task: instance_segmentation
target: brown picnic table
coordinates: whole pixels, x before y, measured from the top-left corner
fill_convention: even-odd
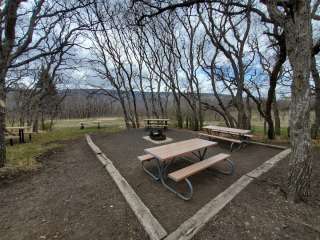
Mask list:
[[[173,143],[151,148],[148,148],[144,150],[146,154],[137,158],[141,161],[143,170],[154,179],[161,182],[163,186],[180,197],[185,200],[191,199],[193,192],[193,187],[188,177],[208,168],[218,162],[225,160],[229,165],[231,169],[227,172],[219,171],[225,174],[233,174],[233,163],[228,159],[230,155],[222,153],[204,160],[205,155],[208,147],[212,147],[217,145],[217,142],[210,141],[198,138],[194,138],[187,140]],[[168,174],[168,168],[178,157],[192,162],[193,164]],[[183,180],[187,183],[189,192],[185,194],[178,192],[176,189],[168,185],[167,180],[169,178],[177,183]],[[155,160],[157,165],[157,173],[152,172],[146,168],[145,163],[151,160]],[[196,161],[192,158],[189,157],[196,157]]]
[[[170,119],[151,118],[146,118],[148,119],[144,119],[145,127],[146,128],[167,128],[168,126],[168,122],[169,124]]]
[[[13,129],[13,131],[14,131],[18,130],[19,140],[20,143],[25,143],[25,138],[24,133],[25,129],[29,128],[30,127],[18,126],[16,127],[6,127],[6,130],[11,133]]]
[[[234,144],[239,144],[239,149],[242,146],[245,140],[252,138],[252,135],[250,135],[251,130],[233,128],[216,126],[206,126],[202,128],[208,133],[199,133],[199,136],[215,139],[231,142],[230,149],[231,152]],[[225,136],[217,136],[221,134],[226,134],[232,136],[237,138],[223,137]]]
[[[244,136],[250,134],[251,131],[249,130],[243,129],[231,128],[227,127],[213,126],[206,126],[202,128],[212,132],[227,133],[233,135]]]

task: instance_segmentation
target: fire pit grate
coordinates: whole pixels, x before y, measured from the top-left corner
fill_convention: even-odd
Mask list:
[[[155,141],[162,141],[166,139],[166,135],[163,133],[163,129],[151,129],[149,135],[150,138]]]

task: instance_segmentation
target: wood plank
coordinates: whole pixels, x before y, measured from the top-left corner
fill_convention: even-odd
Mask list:
[[[96,156],[105,167],[105,168],[117,186],[127,202],[144,228],[144,229],[149,236],[151,240],[160,240],[167,236],[167,232],[166,231],[143,202],[136,193],[126,180],[115,167],[110,159],[107,158],[101,151],[98,146],[96,146],[89,135],[86,135],[86,137],[88,144],[96,155]]]
[[[144,155],[138,156],[138,158],[141,162],[153,159],[154,157],[154,156],[150,154],[146,154]]]
[[[236,143],[240,144],[242,141],[237,139],[233,139],[225,137],[212,135],[209,134],[199,133],[200,136],[203,136],[214,139],[218,139],[227,141]]]
[[[168,124],[147,124],[147,126],[154,127],[168,127]]]
[[[290,148],[281,152],[270,159],[252,171],[246,174],[248,176],[252,178],[257,178],[268,171],[273,167],[280,161],[285,158],[291,153],[291,149]]]
[[[19,139],[19,136],[15,136],[11,135],[8,136],[9,135],[5,136],[6,141],[7,140],[14,139]]]
[[[166,240],[188,240],[193,238],[206,224],[209,221],[216,215],[233,199],[257,177],[268,171],[280,161],[286,157],[290,154],[290,149],[281,152],[248,174],[243,176],[234,183],[223,192],[213,199],[202,208],[193,216],[187,220],[181,225],[173,232],[164,239]]]
[[[169,174],[168,175],[169,178],[177,182],[178,182],[201,171],[204,170],[213,165],[230,157],[230,155],[228,154],[220,153],[205,160],[195,163],[184,168],[178,170]]]
[[[255,141],[244,140],[244,142],[248,143],[253,144],[259,145],[272,148],[280,149],[284,150],[288,148],[287,146],[283,146],[271,144],[263,143]]]
[[[6,127],[7,130],[16,130],[29,128],[30,127],[19,126],[17,127]]]
[[[170,119],[144,119],[144,121],[170,121]]]
[[[233,134],[242,135],[248,134],[252,131],[244,129],[229,128],[227,127],[214,126],[207,126],[203,127],[203,129],[207,129],[211,131],[215,131],[217,132]]]
[[[244,136],[248,138],[253,138],[255,136],[251,134],[245,134]]]
[[[173,232],[164,239],[167,240],[187,240],[192,239],[197,232],[211,219],[222,209],[239,193],[250,183],[253,179],[247,176],[243,176],[239,179],[223,192],[219,194],[216,198],[213,199],[198,211],[197,213],[187,220],[181,225]]]
[[[214,142],[198,138],[194,138],[187,140],[178,142],[164,145],[157,147],[149,148],[145,149],[145,152],[150,154],[154,156],[156,158],[162,161],[163,161],[174,158],[175,157],[182,156],[191,152],[199,150],[204,148],[213,146],[218,144]]]

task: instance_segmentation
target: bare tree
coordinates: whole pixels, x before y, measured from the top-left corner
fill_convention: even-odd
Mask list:
[[[320,1],[316,1],[311,10],[311,1],[299,0],[294,1],[276,0],[260,1],[267,6],[269,17],[258,8],[253,5],[250,0],[248,4],[237,1],[218,1],[227,6],[234,6],[238,8],[235,12],[239,14],[250,11],[256,13],[261,17],[262,21],[280,26],[284,31],[287,55],[292,68],[293,78],[291,89],[290,124],[290,131],[292,151],[289,163],[288,190],[289,199],[295,201],[306,200],[310,194],[310,189],[312,166],[311,148],[310,127],[310,85],[309,85],[311,66],[311,62],[313,53],[312,38],[312,30],[311,19],[320,19],[320,17],[316,14]],[[140,17],[139,24],[146,19],[160,14],[166,11],[173,10],[182,7],[188,7],[196,4],[208,2],[204,0],[189,0],[187,1],[164,5],[160,4],[156,5],[152,2],[140,1],[133,1],[150,6],[154,11],[149,14]],[[226,15],[228,12],[223,11]]]
[[[1,24],[0,29],[1,42],[0,43],[0,167],[4,166],[6,155],[5,141],[4,137],[6,108],[6,93],[5,91],[7,74],[10,68],[18,67],[36,60],[44,56],[52,54],[52,52],[43,52],[34,50],[46,40],[48,35],[53,31],[56,25],[62,18],[66,17],[69,12],[74,11],[88,4],[84,1],[68,1],[64,2],[52,0],[52,1],[37,0],[29,4],[24,4],[25,1],[17,0],[13,0],[11,1],[5,1],[1,2],[0,19]],[[36,35],[36,34],[40,28],[42,33],[42,35]],[[53,48],[53,52],[57,50]]]
[[[245,62],[245,46],[249,36],[251,25],[251,15],[250,11],[244,12],[243,16],[234,16],[226,14],[221,14],[219,22],[214,19],[215,9],[217,8],[222,10],[219,11],[228,11],[224,5],[215,6],[210,3],[207,5],[203,5],[203,8],[197,7],[198,12],[201,22],[204,27],[206,32],[210,39],[213,46],[217,48],[228,60],[230,62],[232,74],[229,75],[226,68],[222,68],[222,73],[224,77],[224,83],[229,90],[233,99],[233,103],[237,110],[237,127],[246,129],[250,128],[250,121],[249,114],[245,109],[245,103],[243,98],[245,85],[245,76],[248,69],[254,58],[253,56]],[[235,86],[236,92],[234,95],[233,91],[225,80]],[[227,75],[231,76],[231,78],[227,79]],[[236,43],[233,42],[234,39]]]

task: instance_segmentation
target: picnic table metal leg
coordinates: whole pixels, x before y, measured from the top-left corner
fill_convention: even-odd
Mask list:
[[[144,163],[146,162],[150,162],[148,161],[144,161],[140,164],[142,164],[142,167],[145,172],[154,179],[154,180],[159,181],[160,179],[159,175],[157,177],[156,174],[153,173],[145,167]],[[157,173],[159,174],[159,172]]]
[[[174,193],[179,197],[184,200],[189,200],[192,198],[193,192],[193,188],[191,183],[189,179],[188,178],[184,179],[187,184],[188,190],[188,192],[184,194],[179,192],[174,188],[170,186],[166,183],[165,179],[167,179],[166,172],[167,164],[161,163],[157,158],[158,173],[159,171],[160,180],[163,186],[169,190],[170,191]]]
[[[217,169],[214,169],[217,171],[222,174],[227,175],[233,175],[234,171],[234,167],[235,169],[234,165],[233,161],[232,161],[228,159],[225,160],[225,161],[229,166],[230,170],[229,171],[225,171]]]
[[[233,147],[234,143],[232,142],[230,146],[230,152],[232,152],[233,151]]]
[[[198,153],[199,154],[197,154],[193,152],[191,153],[198,158],[200,162],[201,161],[204,159],[204,158],[206,154],[207,150],[207,148],[205,148],[201,154],[201,152],[199,149]]]

